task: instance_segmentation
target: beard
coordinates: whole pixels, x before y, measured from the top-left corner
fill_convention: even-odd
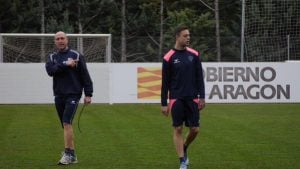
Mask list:
[[[189,40],[187,41],[186,42],[185,46],[189,46],[190,45],[190,41]]]

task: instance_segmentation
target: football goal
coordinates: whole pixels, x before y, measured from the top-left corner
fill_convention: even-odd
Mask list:
[[[45,62],[47,56],[50,52],[55,51],[54,38],[54,34],[20,34],[12,33],[10,34],[6,33],[2,33],[0,36],[0,62],[9,63],[15,63],[19,62],[24,63],[34,63]],[[70,47],[77,50],[84,55],[87,62],[111,62],[111,34],[67,34],[69,42]]]
[[[257,62],[274,62],[290,60],[300,60],[300,1],[298,0],[243,0],[242,31],[242,38],[241,55],[242,61]]]

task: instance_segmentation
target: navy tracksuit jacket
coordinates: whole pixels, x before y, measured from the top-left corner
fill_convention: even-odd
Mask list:
[[[167,53],[165,55],[163,59],[162,70],[162,75],[161,98],[161,106],[167,106],[167,99],[182,99],[186,99],[205,98],[205,89],[203,77],[202,66],[199,56],[199,54],[196,50],[187,47],[185,50],[180,50],[172,49]]]
[[[61,52],[55,52],[50,54],[46,63],[46,70],[49,76],[53,76],[53,90],[55,96],[60,96],[77,95],[81,96],[84,88],[84,96],[92,96],[93,90],[93,84],[91,79],[84,59],[82,55],[81,55],[76,51],[69,48],[65,51]],[[63,63],[69,59],[67,58],[71,58],[74,60],[78,60],[77,66],[72,68]]]

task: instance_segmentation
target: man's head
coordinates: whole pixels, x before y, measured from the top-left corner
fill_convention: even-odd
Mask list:
[[[67,37],[65,33],[61,31],[57,32],[55,35],[55,39],[54,37],[55,44],[59,51],[62,51],[66,49],[68,45],[68,41]]]
[[[182,49],[183,49],[187,46],[189,46],[190,42],[190,34],[189,30],[187,26],[180,26],[176,28],[175,31],[176,43],[175,48]]]

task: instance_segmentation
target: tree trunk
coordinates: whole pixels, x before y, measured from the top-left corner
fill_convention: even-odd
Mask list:
[[[44,0],[40,0],[39,2],[41,13],[41,33],[45,33],[45,13]],[[45,39],[43,36],[41,39],[41,62],[43,62],[47,59],[44,58],[46,58],[45,54],[46,56],[45,51]]]
[[[217,61],[220,62],[221,60],[221,51],[220,47],[221,49],[220,42],[220,34],[219,21],[220,23],[219,18],[219,0],[215,0],[215,12],[216,28],[216,40],[217,56]]]
[[[162,59],[163,41],[163,18],[164,20],[163,14],[163,10],[164,6],[163,2],[165,1],[161,0],[160,11],[160,37],[159,48],[158,57],[158,61],[161,61]]]
[[[77,13],[78,21],[78,30],[79,34],[82,34],[83,33],[81,19],[80,21],[81,15],[81,6],[83,2],[81,2],[78,6],[78,12],[77,10],[78,14]],[[77,44],[78,42],[77,46],[79,47],[77,47],[79,52],[82,54],[83,54],[83,41],[82,37],[78,37],[77,40],[78,40]]]
[[[121,9],[122,15],[122,26],[121,30],[122,28],[121,33],[121,62],[125,62],[127,61],[126,50],[126,11],[125,13],[126,7],[126,1],[124,0],[122,0],[122,11]]]
[[[81,35],[83,33],[81,19],[80,21],[81,15],[81,4],[82,6],[84,2],[81,2],[78,6],[78,31]]]

